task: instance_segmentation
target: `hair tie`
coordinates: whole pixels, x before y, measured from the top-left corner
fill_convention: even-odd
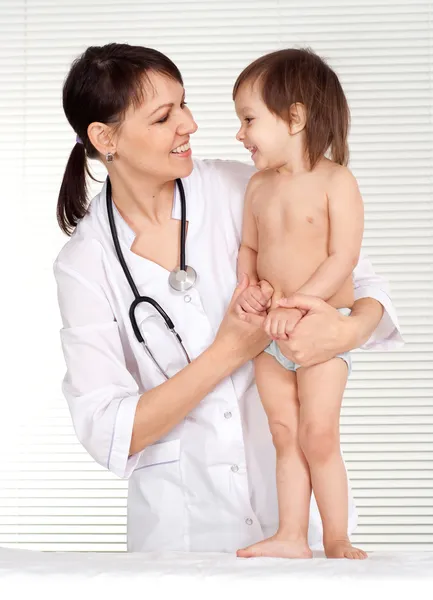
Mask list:
[[[76,137],[76,143],[83,145],[83,141],[82,140],[79,136],[78,134]]]

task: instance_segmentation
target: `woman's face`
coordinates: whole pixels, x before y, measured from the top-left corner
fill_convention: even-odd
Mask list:
[[[145,88],[145,100],[138,108],[131,106],[126,113],[125,118],[116,136],[116,149],[115,164],[117,169],[125,169],[129,174],[148,175],[160,182],[164,182],[188,176],[192,171],[193,167],[191,150],[189,146],[190,135],[198,129],[190,111],[185,104],[185,92],[183,86],[177,81],[159,73],[151,72],[147,74],[151,85],[147,84]]]

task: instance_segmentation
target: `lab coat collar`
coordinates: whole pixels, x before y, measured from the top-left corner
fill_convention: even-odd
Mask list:
[[[165,268],[150,260],[142,257],[131,251],[132,245],[136,236],[114,205],[113,212],[117,233],[125,259],[140,293],[144,295],[151,289],[156,300],[163,304],[166,294],[179,295],[179,293],[171,289],[168,283],[169,272]],[[106,204],[106,193],[107,183],[104,182],[101,192],[92,200],[89,217],[95,227],[107,240],[109,246],[114,253],[114,244],[112,243]],[[187,219],[190,223],[190,215],[197,213],[194,205],[196,196],[193,188],[187,178],[182,180],[184,185],[187,211]],[[171,218],[180,219],[181,214],[180,195],[176,185]],[[194,227],[189,226],[187,237],[187,261],[194,233]],[[196,221],[201,219],[198,215]]]

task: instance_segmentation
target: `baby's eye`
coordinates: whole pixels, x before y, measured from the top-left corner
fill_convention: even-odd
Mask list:
[[[250,124],[253,119],[254,118],[249,118],[247,117],[244,119],[247,124]]]

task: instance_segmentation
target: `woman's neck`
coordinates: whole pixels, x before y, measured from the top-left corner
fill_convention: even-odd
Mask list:
[[[131,177],[121,177],[115,171],[109,174],[112,187],[112,197],[115,204],[121,215],[132,229],[137,232],[144,226],[151,224],[154,225],[161,225],[171,218],[175,185],[175,181],[171,180],[166,182],[157,181],[148,177],[135,178]]]

